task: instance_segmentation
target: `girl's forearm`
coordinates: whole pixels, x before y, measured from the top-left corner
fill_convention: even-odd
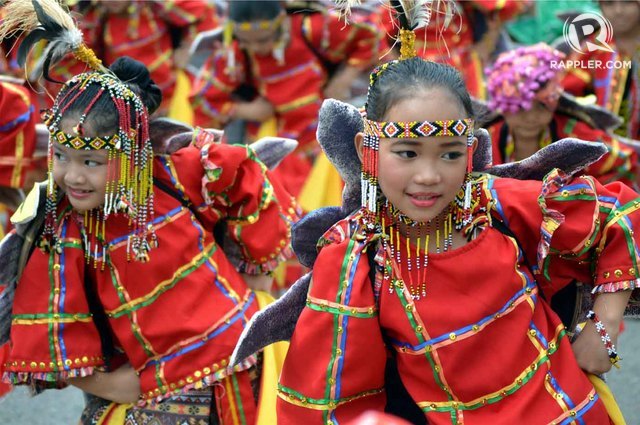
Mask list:
[[[127,364],[112,372],[107,373],[96,371],[90,376],[74,378],[69,378],[66,382],[86,392],[102,398],[122,404],[130,403],[134,403],[139,399],[140,393],[140,383],[139,378],[135,371],[131,366]]]
[[[620,325],[623,319],[624,312],[631,295],[631,291],[618,291],[620,292],[608,293],[600,293],[596,298],[592,309],[598,316],[605,326],[606,329],[610,336],[615,339],[619,332]]]

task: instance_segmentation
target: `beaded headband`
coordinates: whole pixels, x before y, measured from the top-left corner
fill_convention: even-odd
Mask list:
[[[111,150],[119,150],[121,145],[121,140],[119,135],[106,136],[93,138],[89,137],[83,137],[66,133],[62,131],[55,131],[50,136],[52,140],[63,146],[76,150],[98,150],[102,149]]]
[[[278,29],[283,21],[285,14],[282,13],[273,19],[269,20],[248,21],[240,22],[229,20],[230,26],[231,24],[234,31],[240,30],[244,31],[267,30],[271,30]]]
[[[460,136],[473,134],[473,120],[469,119],[429,121],[419,122],[415,121],[411,122],[378,122],[364,119],[364,132],[379,138],[408,138],[454,136]]]

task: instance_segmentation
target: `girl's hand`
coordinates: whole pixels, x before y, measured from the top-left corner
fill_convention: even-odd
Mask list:
[[[585,326],[573,344],[574,353],[580,367],[585,371],[594,374],[601,374],[610,370],[612,366],[607,350],[595,326],[593,320],[587,319]],[[602,293],[596,296],[594,304],[592,308],[602,322],[613,344],[617,349],[617,340],[623,318],[623,314],[631,294],[631,290],[625,290],[612,293]]]
[[[585,326],[572,345],[575,356],[579,366],[586,372],[599,375],[609,371],[612,366],[606,349],[596,328],[592,320],[588,320]],[[612,341],[616,346],[619,326],[615,330],[604,324],[612,339]]]
[[[67,382],[89,393],[108,400],[121,404],[136,403],[140,396],[140,379],[136,372],[129,364],[126,364],[116,370],[108,373],[100,372],[95,372],[91,376],[76,378],[69,378]]]
[[[272,104],[266,99],[262,97],[259,97],[250,102],[237,102],[235,108],[231,114],[230,118],[244,119],[247,120],[263,122],[275,115],[275,110]]]
[[[241,273],[243,279],[249,288],[255,291],[259,291],[270,292],[273,282],[273,278],[267,275],[252,275]]]

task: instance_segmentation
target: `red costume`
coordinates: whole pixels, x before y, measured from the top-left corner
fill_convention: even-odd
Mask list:
[[[37,116],[28,92],[24,87],[0,80],[0,186],[9,187],[16,189],[20,189],[24,186],[25,174],[29,168],[31,160],[35,151],[36,138],[35,127]],[[11,229],[9,218],[11,211],[0,202],[0,240]],[[0,346],[0,373],[4,370],[3,366],[9,353],[9,345]],[[5,384],[0,384],[0,397],[11,389]],[[4,289],[4,285],[0,281],[0,293]]]
[[[289,42],[284,51],[284,59],[280,61],[271,55],[260,56],[242,49],[234,42],[235,67],[230,66],[227,52],[220,51],[209,59],[197,80],[191,97],[195,110],[195,121],[197,125],[208,127],[219,127],[226,122],[235,102],[232,92],[244,83],[254,86],[258,93],[273,105],[277,120],[278,136],[296,139],[299,143],[298,149],[284,159],[275,172],[294,196],[298,195],[309,173],[318,148],[315,136],[318,112],[323,98],[323,88],[327,81],[327,74],[323,66],[323,59],[335,63],[343,63],[365,70],[376,61],[380,53],[381,36],[373,24],[359,22],[346,26],[335,14],[327,12],[289,14],[290,29]]]
[[[447,28],[443,30],[445,17],[439,12],[435,10],[428,26],[414,31],[416,35],[415,46],[417,55],[431,61],[448,64],[454,67],[462,73],[465,84],[471,96],[480,99],[488,99],[484,70],[486,64],[478,53],[476,44],[478,40],[474,40],[474,26],[473,15],[476,10],[485,15],[497,15],[502,22],[507,21],[522,11],[526,7],[527,1],[499,0],[473,0],[460,2],[456,4],[458,14],[452,18],[451,22]],[[399,26],[392,13],[387,10],[390,6],[384,6],[381,11],[382,24],[391,40],[390,44],[396,38]]]
[[[616,51],[612,52],[597,50],[589,53],[573,56],[568,59],[581,61],[581,63],[591,63],[592,67],[584,68],[578,68],[570,67],[562,83],[565,90],[570,93],[577,96],[584,96],[588,94],[596,94],[597,104],[609,110],[623,119],[623,125],[616,130],[619,135],[634,139],[640,139],[640,65],[638,59],[627,55],[623,55]],[[614,66],[615,64],[633,64],[633,66]]]
[[[603,186],[587,176],[572,180],[555,170],[543,182],[502,179],[480,174],[475,176],[473,220],[483,229],[478,237],[464,246],[442,253],[430,254],[426,275],[426,296],[415,301],[409,291],[410,284],[387,272],[400,266],[403,276],[412,275],[405,261],[400,265],[384,251],[380,232],[368,233],[361,210],[333,226],[318,242],[319,251],[306,304],[296,326],[280,380],[278,414],[279,425],[346,423],[368,409],[381,411],[385,408],[384,375],[388,349],[393,351],[403,383],[431,424],[562,423],[580,419],[589,424],[610,424],[604,405],[576,361],[564,326],[545,300],[575,279],[594,287],[595,291],[610,292],[638,288],[637,242],[632,231],[640,222],[636,193],[620,183]],[[371,281],[369,252],[377,249],[375,281]],[[495,219],[506,224],[520,243],[495,228]],[[400,238],[398,247],[407,241]]]
[[[609,151],[602,158],[585,169],[585,173],[595,176],[603,184],[620,181],[634,188],[638,179],[638,158],[634,149],[619,139],[592,127],[588,124],[573,117],[564,114],[556,111],[547,131],[540,140],[540,148],[561,139],[570,137],[585,140],[604,143]],[[487,129],[491,132],[494,165],[515,161],[513,139],[505,122],[501,120],[492,125]]]
[[[228,359],[247,321],[258,310],[255,295],[246,285],[236,269],[253,274],[273,270],[289,251],[290,221],[297,215],[293,199],[278,184],[269,182],[269,173],[250,148],[211,143],[207,133],[200,133],[198,147],[190,146],[170,155],[155,156],[153,177],[176,193],[184,203],[156,186],[154,204],[155,218],[148,224],[155,229],[159,245],[150,251],[150,262],[134,261],[127,256],[128,218],[120,213],[107,218],[103,267],[87,263],[83,240],[85,236],[81,215],[72,210],[64,197],[58,206],[57,232],[60,242],[50,253],[35,248],[17,286],[14,303],[11,336],[12,349],[4,379],[15,384],[34,383],[54,387],[67,377],[84,376],[105,367],[99,332],[91,317],[86,286],[93,288],[106,315],[114,343],[140,375],[143,402],[158,400],[231,377],[236,391],[226,395],[224,385],[214,385],[220,417],[240,412],[250,424],[255,418],[255,402],[247,370],[257,359],[249,358],[236,368],[228,368]],[[220,219],[226,219],[229,235],[239,246],[240,264],[232,264],[214,240],[213,228]]]

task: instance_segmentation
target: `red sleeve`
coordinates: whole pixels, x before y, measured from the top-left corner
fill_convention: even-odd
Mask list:
[[[383,53],[383,35],[377,25],[373,16],[368,18],[362,17],[356,17],[346,25],[335,13],[311,13],[302,20],[303,34],[316,49],[332,62],[345,62],[349,65],[365,70],[378,60]]]
[[[214,29],[220,25],[215,6],[206,0],[166,0],[158,2],[158,12],[163,19],[169,24],[182,29],[181,40],[182,45],[189,45],[198,33]]]
[[[283,260],[290,256],[290,230],[292,222],[297,219],[299,211],[295,201],[277,181],[270,178],[270,174],[248,145],[230,145],[210,142],[210,138],[198,137],[201,161],[204,171],[202,179],[202,194],[206,204],[221,218],[226,219],[230,236],[240,247],[243,260],[239,270],[248,273],[255,274],[271,271]]]
[[[587,176],[572,178],[556,169],[546,176],[544,182],[520,181],[509,179],[493,179],[492,188],[495,209],[518,238],[530,263],[536,271],[536,278],[550,299],[553,294],[574,279],[591,286],[594,291],[611,292],[622,290],[634,290],[631,303],[636,303],[640,296],[638,279],[640,253],[634,228],[640,228],[640,200],[637,193],[624,184],[618,182],[607,185],[600,184],[593,177]]]
[[[277,411],[279,424],[309,424],[345,423],[368,410],[384,411],[385,397],[383,390],[386,354],[369,274],[367,254],[363,250],[367,245],[351,237],[325,247],[320,252],[313,269],[312,281],[305,308],[298,321],[292,338],[279,383]]]
[[[590,93],[591,89],[592,77],[590,73],[584,69],[569,67],[561,82],[561,84],[565,92],[575,96],[584,96]]]
[[[157,10],[168,23],[177,27],[184,27],[199,23],[205,20],[216,19],[214,10],[212,5],[205,0],[165,0],[161,1],[155,1]]]

